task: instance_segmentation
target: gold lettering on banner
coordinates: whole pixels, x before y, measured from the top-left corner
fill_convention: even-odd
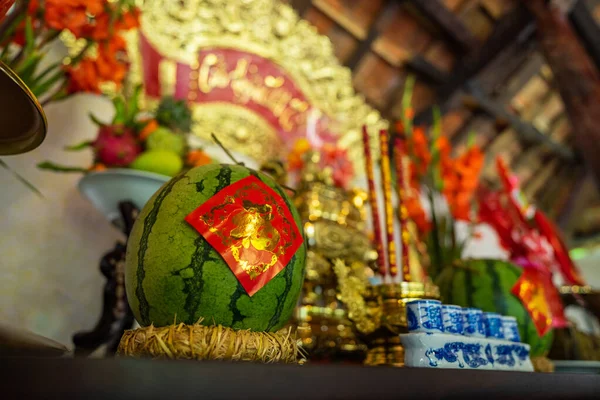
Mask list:
[[[290,132],[302,124],[306,119],[305,113],[310,105],[305,101],[294,97],[292,93],[284,87],[287,78],[270,75],[264,78],[258,74],[258,67],[245,59],[239,59],[233,71],[228,71],[224,57],[211,53],[204,57],[200,65],[198,76],[198,89],[203,93],[207,94],[216,89],[224,89],[229,87],[233,92],[235,101],[240,104],[247,104],[251,101],[268,109],[277,118],[280,125],[285,131]]]
[[[177,66],[175,62],[171,60],[164,59],[159,62],[159,75],[161,95],[164,96],[170,96],[174,95],[175,91],[177,74]]]

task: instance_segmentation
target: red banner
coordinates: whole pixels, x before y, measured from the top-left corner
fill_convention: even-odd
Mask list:
[[[290,211],[281,196],[257,178],[251,175],[223,189],[196,209],[186,217],[186,221],[194,227],[222,256],[248,294],[252,296],[263,287],[286,266],[303,242],[303,238]]]
[[[312,142],[330,142],[335,140],[329,118],[313,108],[307,96],[300,88],[297,76],[292,76],[278,64],[269,59],[250,52],[231,48],[216,47],[204,48],[198,52],[197,62],[188,64],[169,59],[160,54],[144,36],[140,35],[140,48],[144,88],[147,95],[155,99],[169,94],[178,99],[188,100],[193,104],[229,104],[242,107],[264,120],[277,131],[283,144],[290,146],[299,138],[308,137]]]

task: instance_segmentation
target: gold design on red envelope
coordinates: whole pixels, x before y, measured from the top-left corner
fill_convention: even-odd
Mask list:
[[[251,296],[265,285],[286,266],[302,243],[303,239],[291,213],[281,196],[257,178],[251,175],[225,188],[201,205],[186,217],[186,221],[192,225],[222,256],[247,292]]]

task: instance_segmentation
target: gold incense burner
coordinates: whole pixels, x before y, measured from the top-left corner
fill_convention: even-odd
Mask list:
[[[379,365],[404,366],[404,352],[399,335],[407,332],[406,305],[409,301],[420,299],[440,299],[439,288],[428,280],[424,283],[414,282],[404,282],[393,284],[372,285],[350,274],[351,269],[341,260],[336,260],[334,269],[337,275],[340,289],[340,298],[349,310],[348,317],[353,321],[357,334],[367,345],[367,354],[364,364],[374,366]]]
[[[358,189],[349,191],[333,186],[329,169],[319,170],[319,153],[311,152],[304,157],[306,161],[295,199],[295,203],[304,221],[304,230],[308,245],[306,277],[300,301],[296,314],[299,335],[305,349],[309,352],[312,359],[350,359],[363,358],[367,347],[356,338],[355,331],[344,304],[340,300],[337,278],[333,270],[334,260],[339,259],[348,265],[350,275],[365,282],[374,274],[368,264],[376,258],[376,254],[365,231],[365,208],[366,194]]]

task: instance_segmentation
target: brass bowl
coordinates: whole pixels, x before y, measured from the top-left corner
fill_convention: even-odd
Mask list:
[[[47,123],[44,111],[34,95],[19,77],[8,67],[0,61],[0,156],[20,154],[30,151],[38,147],[44,140],[47,130]]]

